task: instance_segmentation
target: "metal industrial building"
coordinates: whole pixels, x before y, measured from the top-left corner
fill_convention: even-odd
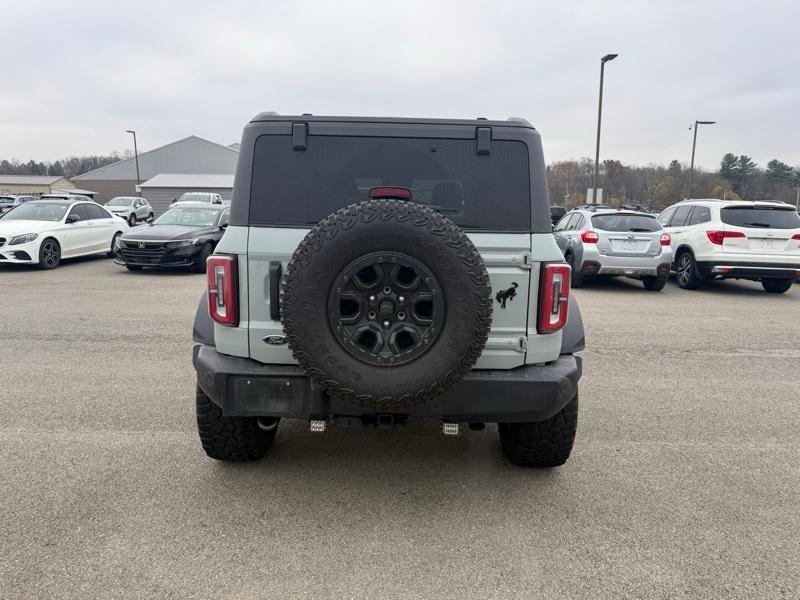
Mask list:
[[[239,152],[233,148],[194,136],[189,137],[139,154],[138,159],[140,180],[144,183],[160,174],[234,174]],[[78,187],[97,191],[95,198],[99,203],[104,203],[114,196],[135,195],[137,183],[136,159],[131,157],[72,178],[73,183]]]
[[[82,193],[75,190],[76,186],[64,177],[58,176],[32,175],[0,175],[0,193],[8,194],[29,195],[37,195],[55,193],[68,190],[72,193]]]
[[[196,174],[174,173],[161,173],[138,186],[141,192],[141,196],[147,199],[154,209],[156,216],[162,214],[172,202],[185,192],[192,191],[218,193],[225,202],[230,202],[233,190],[234,174]]]

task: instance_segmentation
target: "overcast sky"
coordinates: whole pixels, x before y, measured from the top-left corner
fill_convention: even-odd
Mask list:
[[[226,144],[238,141],[243,125],[258,112],[393,116],[527,118],[542,132],[547,162],[594,155],[600,56],[612,51],[621,55],[606,68],[601,156],[635,164],[691,159],[691,124],[695,119],[719,121],[699,130],[697,164],[714,169],[725,152],[750,155],[762,166],[773,157],[800,166],[800,8],[793,0],[611,1],[488,2],[384,1],[255,2],[215,1],[132,3],[41,0],[0,0],[4,57],[0,71],[0,158],[51,160],[73,154],[104,153],[133,147],[126,129],[137,129],[141,151],[193,134]]]

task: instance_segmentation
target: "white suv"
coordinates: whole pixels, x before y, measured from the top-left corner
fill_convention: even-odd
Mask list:
[[[671,245],[675,256],[674,268],[679,286],[685,289],[696,289],[704,279],[731,278],[759,281],[767,292],[785,293],[800,276],[800,216],[794,206],[777,202],[722,201],[713,199],[684,200],[664,210],[657,219],[671,236]]]

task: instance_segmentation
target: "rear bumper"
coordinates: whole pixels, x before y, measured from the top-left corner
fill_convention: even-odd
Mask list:
[[[668,273],[673,259],[672,249],[663,245],[657,256],[641,256],[609,255],[601,253],[598,249],[584,246],[583,260],[580,271],[584,275],[614,275],[638,278]]]
[[[795,264],[787,263],[766,263],[748,262],[726,261],[697,261],[698,270],[705,276],[719,276],[723,278],[762,279],[800,279],[800,263]]]
[[[473,370],[464,379],[445,394],[425,404],[397,413],[405,416],[438,418],[454,422],[521,422],[542,421],[557,413],[575,396],[582,369],[580,356],[562,355],[557,360],[542,366],[529,365],[510,370]],[[220,407],[226,416],[263,416],[308,419],[322,419],[332,416],[363,416],[377,413],[323,393],[298,365],[265,365],[252,360],[220,354],[211,346],[201,344],[194,347],[193,358],[199,387]]]

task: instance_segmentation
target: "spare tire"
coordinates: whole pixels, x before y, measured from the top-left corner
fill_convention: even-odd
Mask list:
[[[486,343],[491,325],[492,306],[489,276],[477,250],[462,229],[440,214],[416,203],[390,200],[374,200],[347,206],[318,223],[304,238],[289,261],[280,289],[281,319],[291,353],[306,372],[325,392],[369,409],[391,411],[401,410],[433,399],[461,380],[477,361]]]

